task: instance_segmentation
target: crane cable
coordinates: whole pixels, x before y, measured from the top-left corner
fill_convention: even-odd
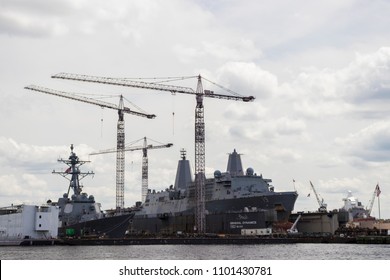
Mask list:
[[[175,98],[176,94],[174,93],[172,93],[172,134],[174,137],[175,127]]]
[[[104,107],[101,107],[101,111],[102,109],[101,114],[101,138],[103,138],[103,128],[104,114]]]

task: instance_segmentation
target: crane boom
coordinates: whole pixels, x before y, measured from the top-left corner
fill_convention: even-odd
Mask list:
[[[302,216],[302,214],[299,214],[299,215],[293,224],[290,229],[287,229],[287,233],[291,234],[295,234],[298,233],[297,226],[297,225],[299,221]]]
[[[327,204],[324,203],[322,198],[322,200],[320,200],[319,196],[316,191],[314,187],[314,186],[310,180],[310,184],[316,197],[317,201],[319,205],[319,211],[322,212],[326,212],[327,210]]]
[[[118,150],[115,148],[110,148],[112,149],[107,149],[96,152],[91,153],[88,155],[94,155],[112,153],[114,153]],[[171,147],[173,144],[171,143],[167,143],[169,144],[159,145],[153,145],[151,144],[147,146],[146,149],[155,149]],[[146,147],[141,146],[137,146],[133,147],[125,147],[124,151],[132,151],[141,150],[145,148]]]
[[[242,96],[233,92],[234,91],[226,90],[231,94],[216,94],[210,90],[203,90],[201,74],[197,76],[197,87],[195,92],[192,88],[186,87],[176,86],[158,83],[151,83],[120,78],[113,78],[64,73],[58,73],[60,74],[53,75],[52,78],[73,80],[87,82],[106,84],[121,86],[167,91],[173,93],[179,93],[195,95],[196,99],[195,118],[195,198],[196,202],[195,213],[195,225],[197,233],[205,233],[206,229],[206,225],[205,194],[205,133],[204,110],[203,101],[204,97],[247,102],[253,101],[255,98],[252,96]]]
[[[200,93],[194,91],[192,88],[188,87],[177,86],[158,83],[152,83],[140,81],[136,81],[122,78],[122,79],[107,77],[102,77],[86,75],[66,73],[59,73],[52,76],[52,78],[73,80],[86,82],[99,83],[113,85],[131,87],[164,91],[167,91],[173,93],[180,93],[196,95]],[[233,95],[217,94],[212,91],[208,90],[204,90],[201,94],[205,97],[216,98],[221,99],[234,100],[247,102],[255,100],[253,96],[241,96]]]
[[[381,193],[379,186],[379,184],[377,184],[372,195],[371,199],[369,203],[369,207],[367,209],[367,215],[370,216],[372,211],[375,199],[375,197],[379,197],[380,191]]]
[[[108,108],[118,110],[120,110],[120,106],[103,101],[90,98],[78,95],[74,93],[72,93],[56,90],[43,87],[34,85],[29,85],[31,86],[26,86],[25,89],[49,94],[74,100],[80,101],[86,103],[93,104],[104,108]],[[139,112],[133,111],[127,107],[123,107],[123,113],[126,113],[135,115],[148,118],[151,119],[157,117],[153,114],[147,114]]]

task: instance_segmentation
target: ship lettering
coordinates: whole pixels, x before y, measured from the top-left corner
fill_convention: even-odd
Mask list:
[[[248,216],[247,215],[243,215],[239,214],[238,217],[238,219],[243,220],[247,220],[248,218]]]
[[[255,221],[243,221],[243,224],[249,225],[253,225],[258,223]]]

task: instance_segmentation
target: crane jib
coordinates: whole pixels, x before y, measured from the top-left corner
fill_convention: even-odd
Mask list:
[[[185,94],[198,95],[199,93],[195,92],[192,88],[158,83],[151,83],[140,81],[136,81],[128,79],[120,78],[102,77],[85,75],[77,74],[63,73],[59,73],[51,76],[52,78],[73,80],[85,82],[98,83],[114,85],[121,86],[141,88],[148,89],[164,91],[168,91],[172,93],[181,93]],[[221,94],[217,94],[212,91],[208,90],[204,90],[202,96],[205,97],[216,98],[220,99],[233,100],[247,102],[254,101],[254,96],[229,95]]]
[[[121,112],[135,115],[148,118],[148,119],[152,119],[156,117],[156,115],[152,114],[147,114],[140,112],[134,111],[127,107],[125,107],[122,109],[117,105],[106,102],[99,100],[97,100],[79,95],[72,93],[61,91],[56,90],[43,87],[34,85],[29,85],[31,86],[26,86],[25,89],[44,93],[61,97],[82,102],[91,104],[99,106],[103,108],[107,108],[117,110],[121,110]]]
[[[209,91],[205,90],[205,93],[202,95],[205,97],[216,98],[221,99],[241,101],[248,102],[253,101],[255,98],[252,96],[236,96],[230,95],[216,94]]]
[[[52,76],[52,78],[73,80],[85,82],[108,84],[122,86],[141,88],[148,89],[167,91],[174,93],[178,92],[179,93],[195,94],[192,88],[179,86],[169,85],[157,83],[151,83],[140,81],[135,81],[126,79],[105,77],[101,77],[84,75],[64,73],[60,73]]]

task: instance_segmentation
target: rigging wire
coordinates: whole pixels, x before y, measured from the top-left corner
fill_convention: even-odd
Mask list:
[[[128,147],[134,145],[140,142],[142,142],[142,145],[145,137],[142,137],[142,138],[135,140],[126,144],[125,143],[126,147]],[[157,144],[161,145],[165,145],[166,144],[159,141],[146,137],[146,138],[148,141],[148,145],[150,145],[149,141],[151,141]]]
[[[176,94],[174,93],[172,93],[172,134],[174,137],[175,127],[175,98]]]
[[[154,83],[162,83],[176,81],[184,80],[189,79],[196,78],[199,76],[184,76],[180,77],[156,77],[132,78],[118,78],[121,80],[153,80],[157,81]]]
[[[236,96],[238,96],[242,97],[242,95],[237,93],[238,92],[236,92],[225,87],[214,82],[207,79],[202,76],[202,80],[204,80],[224,90]]]
[[[189,77],[184,77],[170,78],[172,79],[166,78],[166,80],[163,80],[154,82],[154,84],[160,84],[170,82],[179,81],[188,79],[197,78],[197,76],[187,76]],[[163,79],[162,77],[161,79]]]
[[[144,138],[140,138],[142,139],[138,139],[131,142],[126,143],[125,145],[126,147],[131,146],[141,141],[143,141]]]
[[[103,126],[104,116],[103,118],[104,114],[104,107],[101,107],[102,111],[101,112],[101,138],[103,138]]]
[[[138,106],[134,104],[134,103],[130,101],[126,98],[123,96],[123,99],[133,106],[134,107],[140,112],[147,114],[147,112]]]

